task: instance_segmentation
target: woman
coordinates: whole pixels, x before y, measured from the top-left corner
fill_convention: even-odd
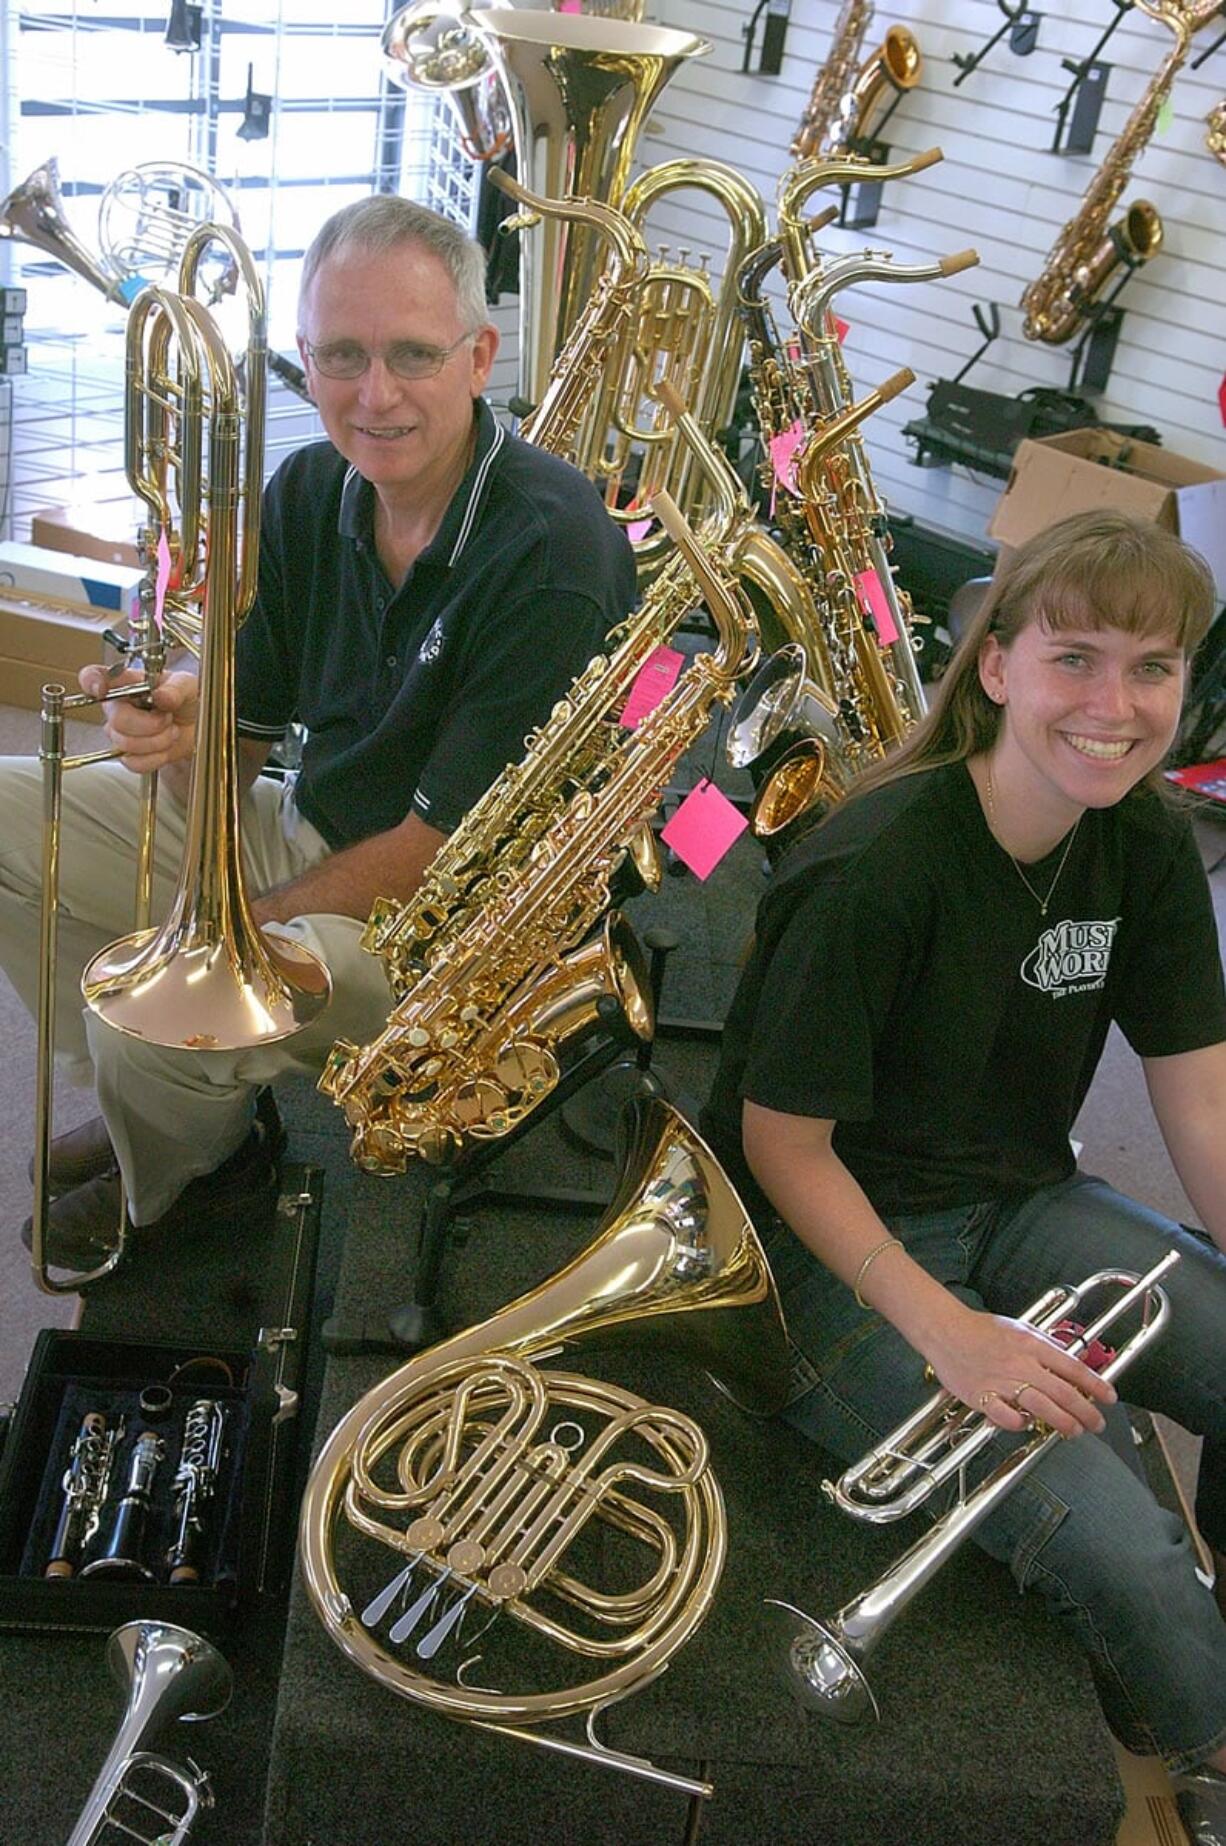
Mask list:
[[[1048,1599],[1089,1652],[1109,1723],[1124,1745],[1188,1773],[1213,1843],[1226,1834],[1226,1624],[1200,1578],[1182,1523],[1161,1510],[1134,1470],[1113,1387],[1018,1317],[1047,1287],[1112,1267],[1144,1273],[1173,1243],[1183,1259],[1166,1280],[1174,1314],[1167,1334],[1126,1372],[1128,1401],[1165,1411],[1205,1439],[1197,1503],[1200,1527],[1226,1572],[1226,997],[1208,888],[1187,820],[1164,795],[1159,770],[1175,734],[1189,660],[1213,617],[1213,585],[1205,565],[1171,534],[1107,511],[1068,519],[1020,549],[994,582],[926,717],[899,751],[785,859],[761,908],[757,941],[726,1025],[722,1063],[705,1119],[713,1143],[777,1223],[767,1240],[797,1353],[788,1421],[850,1462],[929,1394],[923,1368],[1007,1433],[1039,1420],[1075,1441],[1062,1442],[979,1530],[975,1541]],[[1077,1170],[1069,1136],[1114,1020],[1142,1059],[1153,1108],[1178,1175],[1210,1236],[1189,1232]]]

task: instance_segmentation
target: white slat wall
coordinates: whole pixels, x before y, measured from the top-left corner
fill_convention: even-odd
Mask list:
[[[833,228],[822,235],[824,248],[837,253],[871,244],[911,263],[974,245],[981,264],[941,283],[860,287],[839,296],[840,313],[852,325],[844,348],[859,390],[867,389],[903,364],[914,368],[918,382],[864,426],[876,481],[892,507],[952,531],[980,538],[1003,484],[962,468],[917,468],[901,426],[923,412],[928,382],[956,373],[981,340],[971,313],[975,302],[1000,304],[1003,332],[966,382],[1009,395],[1032,385],[1066,386],[1072,351],[1023,340],[1017,303],[1174,40],[1171,31],[1134,8],[1102,54],[1112,67],[1092,156],[1051,153],[1055,109],[1069,79],[1061,60],[1087,57],[1113,12],[1108,0],[1067,0],[1043,13],[1037,49],[1025,59],[1012,55],[1005,38],[957,90],[953,52],[974,53],[1002,22],[993,0],[900,0],[878,9],[864,41],[867,56],[893,22],[914,30],[925,60],[920,85],[903,98],[885,129],[892,159],[939,144],[945,161],[915,178],[887,185],[877,226],[867,233]],[[1111,378],[1096,406],[1104,419],[1154,424],[1167,448],[1226,471],[1226,438],[1217,397],[1226,366],[1226,168],[1204,147],[1205,116],[1226,91],[1226,45],[1195,72],[1187,59],[1175,81],[1172,115],[1137,160],[1122,202],[1148,197],[1163,217],[1166,243],[1152,263],[1132,276],[1120,301],[1126,312]],[[640,166],[694,154],[729,161],[759,187],[770,208],[816,68],[829,51],[841,0],[793,0],[781,75],[742,74],[742,30],[750,0],[658,0],[655,22],[700,33],[713,44],[707,57],[684,62],[664,92],[639,146]],[[725,239],[718,208],[700,195],[677,194],[652,213],[648,240],[710,251],[714,271],[721,269]],[[496,398],[513,391],[515,303],[497,310],[505,342],[494,379]],[[1223,29],[1220,18],[1194,40],[1193,57]]]

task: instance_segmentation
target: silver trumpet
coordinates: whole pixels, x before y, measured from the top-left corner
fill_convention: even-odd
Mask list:
[[[108,1666],[119,1685],[127,1687],[128,1702],[120,1728],[67,1845],[91,1846],[118,1833],[145,1846],[184,1846],[199,1811],[213,1804],[207,1775],[188,1759],[186,1768],[147,1749],[149,1742],[170,1720],[203,1721],[220,1713],[229,1701],[233,1681],[227,1661],[205,1640],[189,1630],[165,1622],[132,1621],[112,1633],[108,1646]]]
[[[834,1483],[822,1483],[825,1494],[851,1516],[869,1523],[890,1523],[916,1509],[952,1475],[959,1481],[956,1503],[875,1582],[822,1623],[783,1601],[767,1600],[786,1650],[782,1665],[787,1689],[809,1709],[845,1725],[880,1713],[863,1665],[889,1626],[967,1538],[1061,1438],[1037,1421],[1029,1438],[1005,1455],[968,1496],[965,1489],[966,1465],[1000,1430],[942,1389]],[[1073,1357],[1082,1355],[1133,1307],[1140,1305],[1141,1324],[1099,1371],[1110,1382],[1163,1333],[1170,1318],[1169,1297],[1157,1284],[1180,1260],[1179,1252],[1170,1250],[1146,1275],[1100,1270],[1078,1286],[1052,1289],[1019,1318],[1049,1333],[1096,1290],[1106,1287],[1124,1290],[1109,1307],[1065,1345]]]

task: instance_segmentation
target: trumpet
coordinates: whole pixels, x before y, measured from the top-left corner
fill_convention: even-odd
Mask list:
[[[133,1620],[112,1633],[108,1646],[108,1663],[113,1677],[127,1689],[127,1704],[121,1726],[67,1845],[92,1846],[121,1834],[146,1846],[184,1846],[199,1812],[213,1805],[209,1777],[189,1760],[186,1769],[147,1748],[154,1735],[171,1720],[204,1721],[222,1712],[230,1697],[233,1679],[227,1662],[208,1642],[191,1631],[169,1623]],[[177,1810],[162,1804],[174,1799]]]
[[[782,1672],[791,1693],[809,1709],[842,1724],[852,1725],[880,1708],[863,1667],[888,1628],[956,1550],[1062,1438],[1041,1423],[1033,1423],[1031,1437],[1004,1455],[969,1495],[964,1490],[968,1462],[1000,1432],[986,1417],[974,1415],[947,1391],[940,1391],[836,1481],[822,1484],[827,1497],[851,1516],[869,1523],[890,1523],[919,1508],[952,1477],[959,1483],[955,1504],[874,1583],[822,1623],[784,1601],[767,1600],[786,1650]],[[1141,1309],[1141,1325],[1099,1370],[1111,1382],[1164,1332],[1170,1319],[1169,1298],[1158,1282],[1181,1260],[1178,1251],[1170,1251],[1143,1276],[1108,1270],[1097,1272],[1077,1286],[1052,1288],[1019,1319],[1050,1334],[1094,1291],[1113,1288],[1124,1291],[1065,1346],[1075,1356],[1084,1354],[1135,1306]]]

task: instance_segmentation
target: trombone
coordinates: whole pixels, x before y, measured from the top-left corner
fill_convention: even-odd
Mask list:
[[[890,1523],[921,1507],[942,1484],[954,1477],[959,1488],[954,1505],[875,1582],[822,1623],[784,1601],[767,1599],[773,1622],[786,1650],[781,1666],[788,1689],[806,1708],[846,1726],[881,1714],[863,1665],[890,1625],[963,1542],[1062,1437],[1041,1423],[1033,1423],[1031,1436],[1005,1455],[969,1495],[965,1490],[966,1465],[1000,1431],[987,1418],[971,1414],[951,1393],[942,1389],[835,1482],[823,1482],[823,1493],[844,1511],[866,1523]],[[1050,1334],[1093,1292],[1111,1287],[1122,1291],[1109,1306],[1064,1345],[1073,1356],[1083,1355],[1135,1306],[1141,1309],[1141,1324],[1099,1369],[1101,1377],[1112,1380],[1164,1332],[1171,1316],[1169,1298],[1158,1283],[1181,1259],[1172,1249],[1142,1277],[1123,1271],[1099,1271],[1077,1286],[1052,1288],[1018,1318]]]
[[[116,758],[116,749],[69,756],[64,749],[64,721],[73,711],[122,699],[148,700],[165,666],[168,646],[183,647],[200,659],[200,687],[181,869],[164,924],[150,928],[157,775],[143,778],[137,846],[136,930],[95,955],[81,978],[85,1002],[112,1028],[159,1045],[224,1050],[277,1041],[311,1023],[330,998],[330,978],[320,958],[294,942],[264,936],[250,914],[241,868],[234,690],[235,635],[255,596],[262,483],[266,348],[263,291],[249,252],[236,231],[205,224],[185,244],[176,291],[151,286],[140,293],[129,315],[126,344],[125,457],[129,483],[150,510],[140,537],[146,564],[141,613],[129,652],[143,659],[144,681],[91,697],[54,684],[44,687],[40,755],[45,779],[32,1264],[36,1285],[46,1293],[70,1293],[110,1272],[122,1256],[127,1214],[123,1200],[115,1247],[96,1269],[52,1281],[46,1261],[63,773],[69,769]],[[226,247],[245,289],[248,311],[245,403],[234,364],[213,318],[195,294],[200,260],[215,241]]]

